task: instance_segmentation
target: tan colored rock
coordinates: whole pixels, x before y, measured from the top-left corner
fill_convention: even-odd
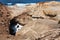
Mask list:
[[[20,7],[13,5],[12,7],[8,7],[9,12],[10,10],[11,18],[15,18],[14,17],[19,15],[23,13],[23,12],[27,12],[26,8],[22,7]]]
[[[54,20],[48,20],[48,19],[46,20],[46,19],[40,19],[40,20],[31,21],[32,21],[24,26],[19,32],[17,32],[17,35],[23,36],[22,37],[24,37],[24,38],[30,38],[31,40],[35,40],[36,38],[39,38],[40,36],[43,37],[47,35],[51,35],[49,34],[50,32],[49,30],[52,30],[57,28],[57,21],[54,21]],[[47,31],[48,33],[46,33]],[[46,34],[44,34],[45,32]],[[48,32],[49,31],[49,32]],[[52,33],[52,32],[51,32]],[[42,35],[41,35],[42,34]],[[50,36],[49,37],[50,37]]]
[[[41,2],[34,5],[30,5],[26,7],[29,11],[30,10],[29,14],[30,14],[34,17],[39,17],[50,18],[50,16],[45,16],[47,15],[51,15],[52,16],[56,15],[57,16],[51,18],[55,20],[60,20],[59,16],[60,18],[59,14],[60,16],[60,2],[52,1],[50,2]]]
[[[22,8],[22,10],[21,9],[19,9],[19,7],[18,8],[15,6],[15,7],[9,9],[8,7],[9,11],[10,11],[11,15],[10,15],[11,17],[10,18],[13,18],[16,17],[16,21],[18,21],[19,23],[21,23],[21,24],[25,24],[20,31],[20,30],[16,33],[16,36],[13,37],[12,36],[10,36],[12,38],[10,39],[9,37],[7,37],[8,36],[8,33],[5,34],[6,31],[5,31],[5,28],[4,25],[0,25],[1,27],[0,27],[0,32],[4,32],[4,34],[2,35],[0,34],[0,39],[2,39],[2,40],[35,40],[36,39],[36,40],[60,40],[60,24],[58,24],[58,21],[55,21],[55,20],[60,20],[60,2],[55,2],[54,0],[53,2],[43,2],[43,3],[41,2],[41,3],[38,3],[33,5],[28,5],[28,6],[26,6],[25,8]],[[4,22],[6,22],[6,21],[4,21],[5,19],[3,20],[3,18],[6,18],[7,21],[7,17],[6,17],[6,14],[3,15],[3,18],[2,17],[0,18],[0,22],[1,24],[4,24]],[[45,19],[41,19],[40,18],[36,20],[33,20],[33,18],[32,17],[44,17]],[[49,15],[56,15],[56,17],[50,17],[50,16],[47,16],[49,14]],[[5,11],[5,8],[4,9],[1,9],[1,11],[4,11],[3,13],[8,13]],[[4,21],[4,22],[1,22],[2,20]],[[53,21],[52,19],[54,19]],[[3,8],[3,7],[2,8]],[[9,19],[10,20],[10,19]],[[2,27],[3,26],[3,27]],[[4,29],[4,30],[3,29]],[[7,30],[7,29],[6,29]],[[4,36],[4,37],[3,37]]]
[[[26,24],[31,21],[32,21],[32,19],[31,15],[27,14],[27,12],[25,12],[23,13],[18,16],[16,16],[16,21],[17,21],[22,24]]]

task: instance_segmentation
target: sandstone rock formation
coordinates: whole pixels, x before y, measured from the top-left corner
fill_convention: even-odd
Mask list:
[[[60,33],[59,29],[60,31],[59,26],[60,24],[58,24],[59,19],[60,20],[58,15],[60,15],[59,12],[60,12],[59,9],[60,6],[58,5],[60,5],[59,2],[53,2],[55,1],[51,2],[47,2],[43,3],[38,3],[34,5],[32,5],[26,6],[26,9],[29,10],[28,13],[29,15],[33,15],[31,17],[33,21],[32,21],[24,26],[21,30],[20,29],[19,35],[23,37],[21,38],[24,38],[28,40],[60,40],[59,37]],[[42,16],[44,19],[41,19]],[[35,19],[37,20],[34,20]],[[53,36],[53,34],[54,34],[54,35]]]
[[[56,15],[56,17],[51,17],[56,20],[60,20],[59,16],[60,14],[60,2],[50,1],[52,2],[41,2],[34,5],[27,6],[26,8],[31,11],[28,13],[30,14],[34,17],[39,17],[50,18],[51,15],[52,16]],[[49,15],[50,15],[50,16],[46,16]]]
[[[1,11],[3,11],[3,12],[0,13],[0,14],[2,13],[3,14],[3,17],[0,18],[1,20],[0,21],[2,21],[2,19],[4,20],[3,22],[4,22],[4,23],[1,23],[4,24],[5,23],[5,24],[8,24],[10,20],[15,17],[17,22],[18,21],[19,23],[21,23],[21,24],[25,24],[24,27],[22,27],[23,28],[16,33],[17,35],[16,36],[13,36],[11,35],[6,32],[6,29],[4,25],[0,25],[1,27],[0,28],[1,31],[0,31],[0,38],[1,40],[60,40],[60,24],[59,21],[60,21],[60,2],[51,1],[51,2],[40,2],[40,3],[37,3],[32,5],[28,5],[24,7],[24,8],[18,7],[14,5],[13,7],[8,7],[8,9],[5,9],[5,6],[2,6],[2,8]],[[9,15],[10,15],[9,18],[6,16],[8,11],[9,12]],[[9,21],[4,21],[9,19]],[[1,33],[1,32],[4,32],[5,34]],[[5,19],[3,19],[4,17]],[[6,7],[7,8],[7,7]],[[4,8],[4,9],[3,8]],[[4,10],[4,11],[3,11]],[[6,22],[6,23],[5,22]],[[8,25],[7,26],[8,26]],[[2,26],[3,26],[3,27]],[[6,33],[5,32],[6,32]],[[3,37],[4,36],[4,37]]]

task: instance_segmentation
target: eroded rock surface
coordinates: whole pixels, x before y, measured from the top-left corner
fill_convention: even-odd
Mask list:
[[[0,13],[1,11],[0,16],[0,23],[1,21],[0,30],[0,40],[60,40],[60,22],[59,24],[60,18],[60,2],[57,2],[54,1],[50,2],[43,2],[37,3],[33,5],[27,5],[26,7],[22,8],[22,10],[15,6],[11,8],[12,7],[9,8],[8,6],[8,9],[6,9],[7,7],[0,5],[0,10],[1,8]],[[13,36],[8,33],[8,29],[4,27],[8,27],[10,25],[8,25],[10,20],[15,17],[17,19],[15,20],[22,24],[25,24],[23,28],[22,26],[22,29],[17,32],[16,35],[17,36]],[[5,26],[4,24],[5,22]],[[12,10],[12,8],[13,8],[13,9]],[[9,13],[8,14],[8,12],[9,12]],[[8,18],[8,16],[9,16],[9,17]],[[6,22],[6,20],[7,20],[7,21]],[[6,24],[7,24],[7,25],[6,26]],[[7,30],[7,31],[6,32],[6,30]]]

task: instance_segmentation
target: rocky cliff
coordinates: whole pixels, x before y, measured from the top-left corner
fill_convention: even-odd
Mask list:
[[[52,1],[51,2],[39,2],[40,3],[32,4],[32,5],[27,5],[25,7],[22,8],[22,7],[18,7],[19,6],[13,5],[13,7],[8,7],[8,11],[9,12],[11,17],[10,17],[10,21],[12,18],[16,17],[16,21],[18,21],[19,23],[21,23],[21,24],[25,24],[22,28],[21,30],[20,30],[16,33],[16,36],[12,36],[12,35],[8,34],[8,32],[5,34],[0,33],[0,38],[1,40],[60,40],[60,2]],[[0,30],[3,30],[3,28],[1,29]],[[3,16],[3,19],[5,16]],[[5,29],[4,31],[6,31]],[[0,9],[3,10],[3,9]],[[7,19],[7,17],[6,18]],[[26,20],[28,20],[26,21]],[[3,37],[3,36],[5,36]],[[4,11],[5,11],[5,10]],[[5,13],[5,12],[4,12]],[[6,14],[5,15],[6,15]],[[2,17],[1,18],[2,18]],[[18,19],[19,19],[19,20]],[[5,21],[4,22],[5,22]],[[26,23],[26,24],[25,23]],[[1,26],[1,25],[0,25]],[[4,27],[5,28],[5,27]],[[3,32],[3,31],[2,32]]]

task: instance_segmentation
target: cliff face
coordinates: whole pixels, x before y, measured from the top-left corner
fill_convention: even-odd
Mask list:
[[[7,7],[5,6],[6,5],[0,4],[0,29],[6,30],[3,28],[6,27],[4,28],[8,27],[9,22],[10,18],[10,14]]]
[[[7,35],[9,30],[8,29],[9,25],[9,21],[11,16],[8,10],[7,6],[4,5],[0,3],[0,39],[3,40],[4,40],[5,35]]]
[[[31,22],[27,24],[16,34],[20,33],[19,34],[25,38],[27,38],[27,40],[47,40],[45,39],[50,40],[60,40],[60,38],[59,33],[60,35],[59,31],[60,33],[59,29],[60,31],[59,27],[60,23],[59,25],[58,23],[60,19],[60,2],[56,2],[55,1],[51,2],[46,2],[40,3],[42,2],[31,5],[29,5],[25,7],[27,9],[25,10],[29,10],[27,12],[30,16],[31,14],[31,17],[33,21],[29,21]]]
[[[0,29],[1,31],[0,32],[3,32],[4,31],[4,34],[0,33],[1,36],[0,36],[0,39],[2,39],[2,40],[60,40],[60,2],[51,1],[51,2],[40,2],[40,3],[36,3],[36,4],[28,5],[22,8],[22,7],[19,7],[15,5],[13,7],[8,7],[8,8],[6,7],[7,9],[5,9],[5,6],[2,7],[1,11],[0,11],[1,13],[0,14],[2,13],[3,14],[4,14],[3,17],[0,17],[1,20],[2,22],[2,18],[3,20],[7,19],[6,20],[8,20],[8,17],[6,16],[8,11],[10,16],[9,18],[10,18],[9,21],[11,20],[12,18],[16,17],[16,21],[18,21],[19,23],[21,23],[21,24],[26,24],[22,28],[21,30],[18,31],[17,33],[16,33],[17,35],[16,36],[12,36],[12,35],[8,34],[8,32],[6,32],[6,29],[5,26],[2,25],[2,26],[0,25],[1,27],[0,27],[1,29]],[[8,24],[9,22],[8,21],[4,21],[4,22],[7,22],[5,24],[7,23]],[[3,11],[3,13],[1,11]],[[5,19],[3,19],[4,17]],[[3,37],[3,35],[5,36]],[[4,8],[4,9],[3,8]],[[3,11],[4,10],[4,11]],[[3,23],[2,23],[3,24]],[[7,26],[7,25],[6,25]],[[8,25],[9,26],[9,25]],[[3,27],[2,27],[3,26]],[[3,30],[4,29],[4,30]],[[6,33],[6,34],[5,34]]]

